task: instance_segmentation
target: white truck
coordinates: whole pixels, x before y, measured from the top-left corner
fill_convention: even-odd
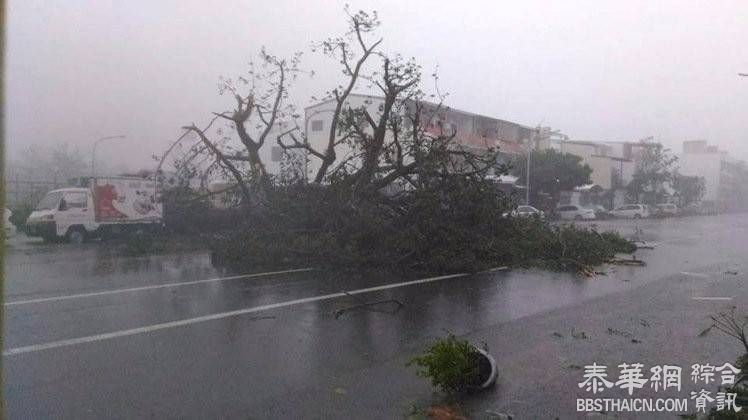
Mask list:
[[[51,191],[42,199],[26,221],[30,235],[41,237],[48,241],[52,241],[64,239],[73,243],[81,243],[91,238],[106,237],[130,231],[154,230],[163,226],[163,213],[155,181],[143,178],[125,177],[99,177],[86,179],[81,187],[59,189]]]

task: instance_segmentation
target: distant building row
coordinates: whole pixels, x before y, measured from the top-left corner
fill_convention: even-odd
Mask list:
[[[604,204],[613,207],[626,203],[626,187],[631,180],[644,150],[657,144],[647,140],[635,141],[577,141],[551,131],[547,128],[539,129],[508,121],[447,107],[437,122],[443,128],[457,131],[456,140],[461,146],[475,150],[497,148],[506,162],[525,156],[530,148],[540,150],[549,148],[578,156],[592,169],[591,186],[606,193],[610,202]],[[706,191],[703,200],[723,209],[736,208],[747,205],[739,194],[733,194],[740,183],[748,185],[745,162],[730,157],[728,153],[708,144],[703,140],[683,142],[683,152],[678,157],[679,172],[683,175],[705,177]],[[308,143],[317,150],[322,151],[327,142],[335,106],[335,100],[329,100],[307,107],[304,114],[304,129]],[[364,107],[373,115],[377,114],[384,98],[373,96],[351,94],[346,105],[355,108]],[[284,152],[277,144],[262,149],[262,157],[270,172],[278,173]],[[313,177],[319,167],[319,159],[306,159],[302,171],[309,177]],[[579,194],[569,194],[562,198],[562,202],[584,205],[584,186],[580,186]],[[339,161],[344,160],[352,151],[343,144],[336,149]],[[507,177],[511,183],[517,181],[512,177]]]

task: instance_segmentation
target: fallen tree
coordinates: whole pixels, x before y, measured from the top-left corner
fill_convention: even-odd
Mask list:
[[[513,203],[489,178],[509,170],[499,163],[497,147],[487,140],[484,148],[469,148],[462,144],[457,129],[449,123],[449,111],[437,86],[431,96],[422,90],[422,70],[414,60],[386,54],[380,48],[381,40],[367,41],[379,24],[376,14],[348,13],[350,31],[345,36],[322,42],[323,51],[340,62],[347,81],[327,93],[334,106],[329,136],[320,149],[305,138],[304,124],[285,122],[290,129],[278,131],[275,140],[289,159],[296,150],[320,162],[310,184],[284,173],[272,180],[262,164],[259,151],[270,137],[274,116],[292,116],[281,111],[287,88],[283,75],[296,70],[296,61],[285,61],[263,53],[267,64],[274,69],[276,92],[235,94],[238,108],[228,113],[215,113],[218,118],[228,120],[245,152],[232,150],[229,139],[217,144],[193,124],[186,128],[197,134],[198,140],[181,161],[194,170],[194,162],[208,161],[209,170],[220,169],[241,188],[241,218],[230,232],[217,236],[212,246],[217,259],[238,266],[306,264],[355,267],[376,266],[430,272],[476,271],[501,265],[530,265],[580,271],[614,257],[617,252],[633,250],[631,244],[616,235],[569,227],[553,227],[539,220],[505,218]],[[354,106],[346,98],[363,81],[378,91],[378,102]],[[253,115],[260,119],[258,136],[248,135],[244,126]],[[258,98],[275,98],[270,105],[259,105]]]

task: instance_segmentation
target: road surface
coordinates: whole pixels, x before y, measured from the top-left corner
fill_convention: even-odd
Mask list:
[[[735,304],[748,313],[748,249],[748,214],[674,219],[600,222],[598,226],[654,243],[654,249],[637,251],[637,257],[647,261],[647,267],[601,267],[605,274],[590,278],[532,270],[501,271],[430,278],[395,278],[379,273],[329,273],[302,266],[290,266],[287,272],[229,272],[213,267],[207,254],[201,252],[144,257],[123,257],[100,244],[43,245],[17,237],[6,247],[5,280],[4,393],[8,418],[401,418],[420,411],[444,399],[404,364],[446,330],[488,347],[500,366],[499,386],[461,402],[458,409],[472,418],[489,418],[495,413],[512,413],[518,418],[576,418],[575,399],[588,395],[576,385],[583,379],[580,367],[595,362],[614,366],[620,363],[679,364],[686,370],[693,363],[734,361],[741,349],[734,341],[718,334],[697,337],[708,324],[707,316]],[[368,307],[355,306],[363,302],[382,302]],[[687,384],[680,397],[688,397]]]

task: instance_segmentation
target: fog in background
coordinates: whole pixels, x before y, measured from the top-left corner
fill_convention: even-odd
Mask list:
[[[386,50],[416,57],[428,75],[438,64],[441,88],[450,93],[449,106],[533,126],[541,122],[579,140],[635,140],[650,136],[680,152],[681,141],[704,138],[733,152],[738,157],[748,159],[748,77],[738,77],[737,72],[748,72],[748,1],[605,1],[453,1],[349,1],[352,9],[378,10],[381,21]],[[304,49],[303,68],[317,71],[315,78],[299,80],[291,92],[300,108],[310,103],[309,96],[333,87],[341,73],[338,65],[308,51],[310,43],[345,32],[344,1],[266,1],[49,1],[9,0],[7,17],[6,122],[7,152],[11,158],[30,143],[49,145],[68,141],[88,156],[95,138],[125,133],[127,140],[102,144],[97,156],[133,169],[152,166],[150,155],[160,152],[181,133],[180,126],[191,123],[206,124],[212,112],[231,108],[233,100],[218,95],[218,78],[243,73],[262,45],[281,57]]]

